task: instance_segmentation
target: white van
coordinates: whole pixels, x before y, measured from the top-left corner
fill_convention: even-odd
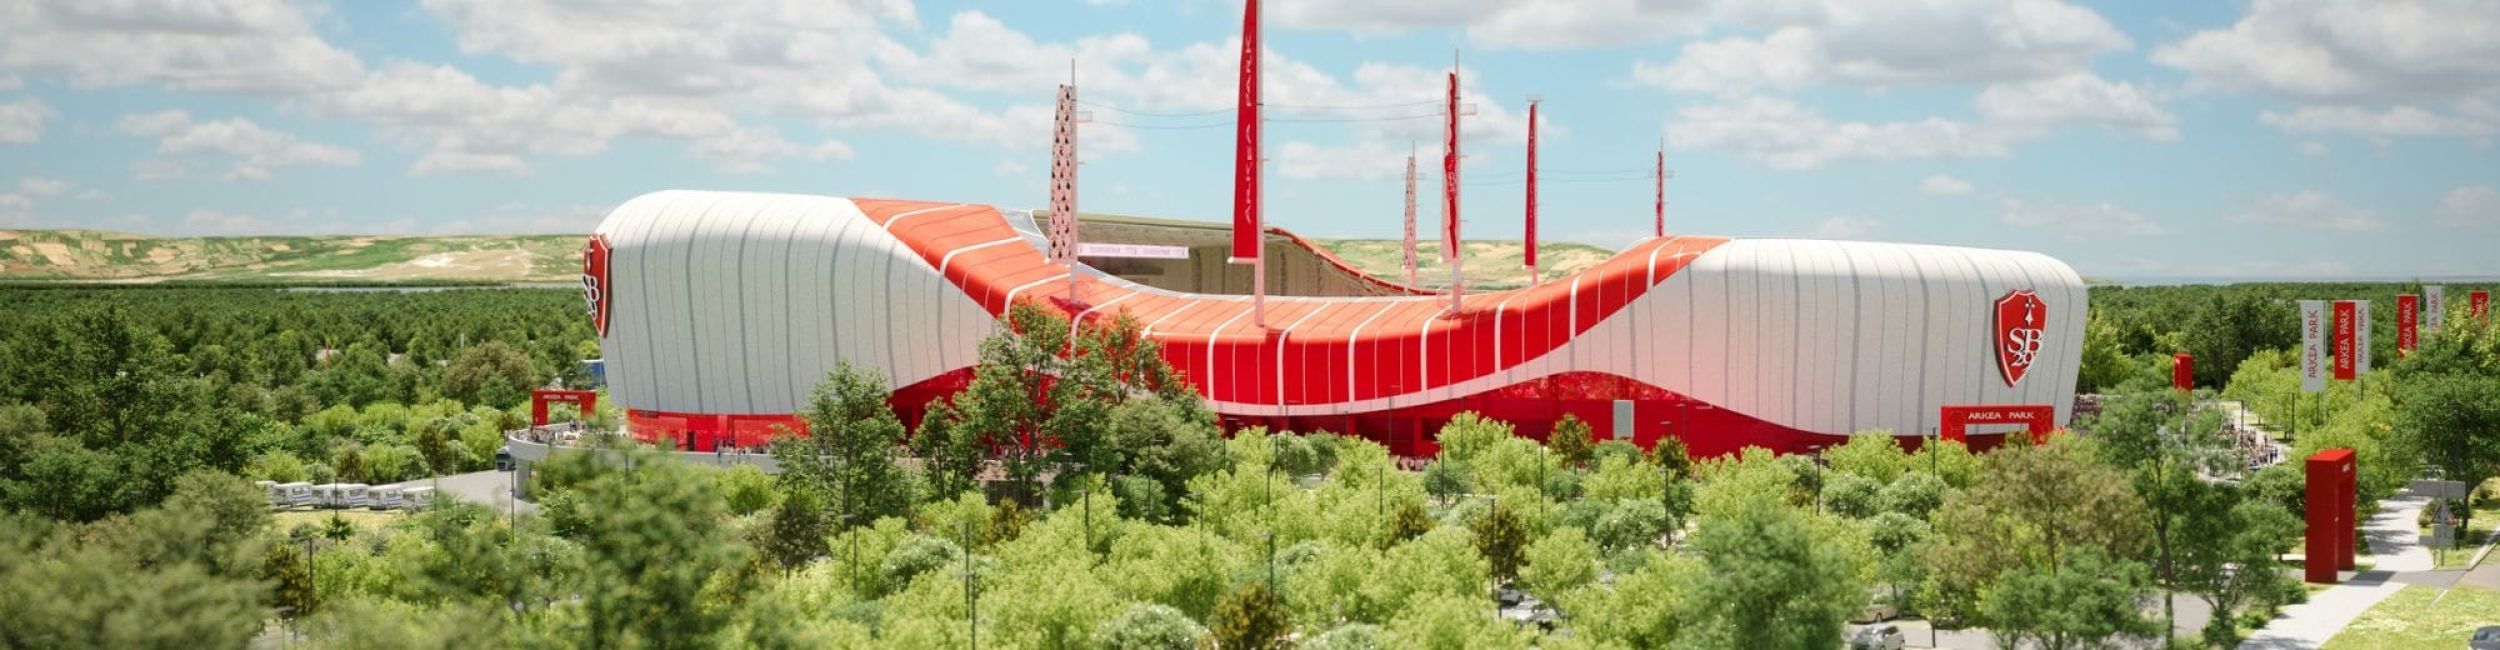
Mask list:
[[[310,503],[313,507],[325,509],[339,507],[342,484],[331,483],[312,486],[312,497]]]
[[[369,508],[373,510],[389,510],[401,508],[403,488],[398,486],[380,486],[371,489]]]
[[[366,506],[371,500],[371,488],[366,484],[356,483],[338,484],[331,507],[352,509]]]
[[[417,510],[425,508],[432,503],[435,489],[429,486],[413,486],[401,489],[400,502],[400,508],[407,510]]]
[[[277,482],[268,480],[255,481],[255,485],[264,490],[267,504],[274,509],[284,507],[284,494]]]
[[[307,482],[291,482],[275,485],[279,496],[275,497],[274,505],[281,509],[286,509],[317,504],[313,485]]]

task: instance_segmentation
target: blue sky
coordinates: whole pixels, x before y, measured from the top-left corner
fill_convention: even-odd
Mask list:
[[[1546,237],[1618,247],[1648,230],[1651,188],[1644,176],[1660,137],[1668,141],[1671,230],[1707,234],[1872,239],[2042,250],[2092,276],[2126,279],[2308,279],[2500,276],[2500,220],[2500,2],[2457,0],[2064,3],[2054,0],[1267,0],[1271,115],[1269,143],[1270,221],[1315,236],[1396,237],[1405,149],[1420,143],[1429,175],[1437,158],[1439,77],[1459,55],[1467,100],[1465,230],[1473,238],[1518,236],[1526,99],[1543,97],[1541,216]],[[1083,210],[1213,220],[1228,215],[1231,80],[1241,5],[1217,0],[1044,2],[423,0],[419,2],[26,0],[0,7],[0,227],[110,229],[164,234],[586,232],[609,207],[642,192],[674,188],[742,189],[983,202],[1018,208],[1042,205],[1050,98],[1073,64],[1094,122],[1083,128]],[[1422,212],[1438,213],[1429,177]]]

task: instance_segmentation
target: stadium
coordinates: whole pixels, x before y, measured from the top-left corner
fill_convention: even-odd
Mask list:
[[[1226,264],[1227,225],[1086,216],[1086,242],[1187,251],[1185,255],[1053,259],[1037,213],[974,204],[755,193],[662,191],[624,202],[597,227],[585,259],[585,285],[606,357],[609,387],[635,437],[696,450],[762,443],[778,425],[804,430],[792,415],[838,361],[879,372],[896,388],[891,402],[907,422],[967,384],[980,341],[1000,330],[997,319],[1012,304],[1029,301],[1088,322],[1124,313],[1136,320],[1227,426],[1350,433],[1381,441],[1401,455],[1433,454],[1432,433],[1455,414],[1471,411],[1515,424],[1523,435],[1542,438],[1565,413],[1589,422],[1598,435],[1648,445],[1672,435],[1700,456],[1759,446],[1783,452],[1811,451],[1855,432],[1885,430],[1906,438],[1957,434],[1966,421],[2062,426],[2072,415],[2086,309],[2085,286],[2067,265],[2035,253],[1905,244],[1670,235],[1643,239],[1599,264],[1536,286],[1451,297],[1365,274],[1283,229],[1266,228],[1266,327],[1252,318],[1251,268]]]

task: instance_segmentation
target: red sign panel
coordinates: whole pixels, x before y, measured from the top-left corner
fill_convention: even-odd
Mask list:
[[[2182,391],[2193,391],[2193,377],[2194,359],[2192,355],[2187,353],[2175,353],[2174,358],[2173,377],[2175,389]]]
[[[1946,441],[1967,442],[1967,427],[1977,425],[2022,425],[2035,442],[2045,441],[2048,434],[2055,429],[2055,409],[2049,405],[1947,405],[1941,407],[1939,436]]]
[[[587,241],[583,254],[583,272],[582,281],[587,310],[593,321],[595,330],[600,337],[607,336],[611,301],[609,287],[610,252],[603,236],[594,235]]]
[[[2490,291],[2477,290],[2469,293],[2469,317],[2476,319],[2482,319],[2487,317],[2489,313],[2490,297]]]
[[[2338,380],[2351,380],[2357,377],[2357,316],[2358,304],[2353,301],[2335,301],[2332,306],[2332,321],[2334,366],[2334,378]]]
[[[2418,295],[2402,294],[2397,297],[2397,347],[2400,357],[2407,355],[2416,348],[2418,341],[2417,333],[2420,313]],[[2338,303],[2340,311],[2342,303]]]
[[[1995,302],[1992,347],[1995,351],[2002,378],[2009,387],[2015,386],[2023,379],[2038,357],[2045,333],[2047,310],[2045,303],[2031,290],[2013,290]]]

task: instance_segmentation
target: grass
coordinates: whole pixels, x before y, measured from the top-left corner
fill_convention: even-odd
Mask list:
[[[297,509],[273,513],[272,529],[283,535],[301,525],[309,524],[317,528],[326,526],[334,515],[344,519],[361,530],[375,530],[400,520],[405,514],[395,511],[375,511],[364,509],[342,510],[321,510]]]
[[[2406,587],[2370,609],[2325,645],[2324,650],[2389,649],[2394,650],[2461,648],[2474,630],[2482,626],[2500,624],[2500,591],[2460,585],[2442,597],[2439,588],[2415,585]]]

